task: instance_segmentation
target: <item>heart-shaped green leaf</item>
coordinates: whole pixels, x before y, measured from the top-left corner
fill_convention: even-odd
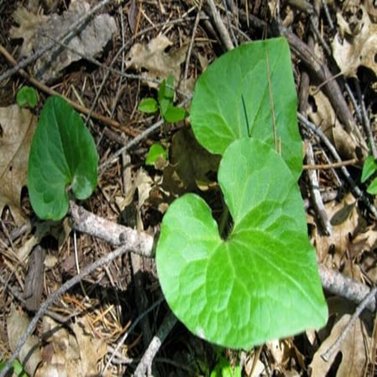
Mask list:
[[[212,153],[223,154],[229,144],[237,139],[250,136],[266,142],[280,152],[296,178],[301,174],[302,166],[302,144],[297,125],[297,102],[288,42],[282,38],[272,39],[245,44],[223,55],[207,68],[198,80],[196,86],[190,114],[192,127],[196,137],[201,144]]]
[[[283,160],[270,146],[255,139],[242,139],[232,143],[225,152],[219,168],[218,179],[226,202],[234,222],[233,229],[226,240],[222,240],[210,209],[199,196],[188,194],[176,200],[170,207],[164,217],[156,254],[157,269],[162,289],[169,305],[178,318],[194,333],[207,340],[227,347],[238,348],[248,348],[272,339],[293,335],[305,329],[324,325],[327,317],[327,310],[317,269],[315,253],[307,238],[305,215],[303,204],[295,178]]]
[[[68,190],[70,186],[76,198],[82,200],[88,198],[95,188],[97,181],[97,174],[98,156],[93,138],[85,126],[81,118],[65,100],[60,97],[55,96],[47,99],[40,116],[37,129],[34,135],[29,156],[28,173],[28,189],[32,206],[37,215],[43,219],[60,220],[67,212],[69,203]]]

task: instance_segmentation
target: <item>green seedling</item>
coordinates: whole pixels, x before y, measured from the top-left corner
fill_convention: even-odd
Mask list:
[[[16,97],[16,101],[18,105],[22,108],[26,107],[31,108],[35,108],[39,100],[38,93],[34,88],[27,86],[22,86],[18,91]]]
[[[199,79],[196,85],[191,110],[191,122],[196,139],[210,152],[222,155],[218,175],[218,181],[233,223],[230,233],[223,239],[209,207],[201,197],[189,193],[173,202],[164,217],[156,252],[157,270],[163,293],[172,311],[195,335],[225,347],[247,349],[270,340],[294,335],[310,328],[319,328],[327,322],[327,308],[318,273],[315,252],[308,239],[305,211],[297,181],[302,171],[302,145],[296,118],[297,103],[289,50],[286,40],[280,38],[242,45],[216,60]]]
[[[163,147],[160,143],[154,143],[150,148],[146,156],[145,164],[150,166],[154,166],[159,159],[162,159],[166,161],[168,158],[168,153],[167,149]]]
[[[241,377],[242,375],[240,366],[232,367],[228,360],[224,357],[220,357],[220,358],[215,367],[212,371],[210,375],[210,377]]]
[[[372,195],[376,195],[377,193],[377,179],[376,175],[377,171],[377,163],[373,156],[368,156],[363,165],[361,180],[362,183],[364,183],[370,179],[371,178],[372,178],[370,183],[368,184],[367,188],[367,192]]]
[[[28,173],[28,188],[31,204],[38,217],[45,220],[60,220],[65,216],[68,210],[71,195],[80,200],[88,198],[95,189],[97,181],[97,174],[98,156],[93,138],[77,112],[61,97],[54,96],[47,99],[41,113],[36,131],[33,137],[29,156]]]
[[[16,360],[12,362],[11,371],[13,374],[13,376],[20,377],[28,377],[28,374],[25,372],[23,367],[21,363],[17,360]],[[3,369],[6,364],[6,362],[0,360],[0,371]]]
[[[166,80],[163,80],[159,88],[158,93],[157,100],[151,97],[145,98],[141,101],[138,107],[139,111],[150,114],[156,113],[159,111],[165,122],[170,123],[176,123],[183,120],[186,116],[186,111],[182,108],[174,105],[174,80],[173,76],[169,76]]]

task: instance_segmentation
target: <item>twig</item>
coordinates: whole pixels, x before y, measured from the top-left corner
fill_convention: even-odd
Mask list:
[[[144,232],[139,232],[131,228],[126,227],[98,216],[71,202],[70,207],[71,215],[74,222],[74,228],[78,231],[97,237],[109,243],[114,246],[126,245],[131,250],[135,253],[145,257],[153,257],[153,247],[154,237]]]
[[[127,151],[158,130],[159,130],[164,123],[163,119],[161,119],[137,136],[116,152],[108,159],[103,163],[101,164],[99,168],[102,173],[105,169],[106,169],[108,165],[110,165],[116,161],[119,156],[123,153]]]
[[[119,240],[121,233],[132,231],[134,240],[129,239],[129,248],[136,253],[148,257],[153,256],[153,237],[143,232],[138,232],[95,215],[76,205],[71,202],[71,215],[74,222],[73,226],[77,230],[84,232],[93,236],[99,237],[113,244],[119,245]],[[353,302],[360,303],[369,291],[368,287],[344,276],[339,273],[320,265],[319,269],[323,287],[330,292],[345,298]],[[373,301],[368,307],[371,311],[375,310],[375,304]],[[112,238],[108,233],[115,232]],[[82,213],[82,216],[77,215]]]
[[[370,126],[370,122],[367,113],[365,106],[365,104],[361,90],[360,85],[358,80],[356,78],[355,83],[357,95],[359,99],[360,104],[362,124],[363,124],[365,132],[367,136],[371,151],[374,158],[375,159],[377,159],[377,150],[372,131]]]
[[[131,334],[141,320],[150,312],[164,301],[164,298],[160,298],[146,310],[137,317],[132,323],[132,324],[122,337],[118,342],[110,357],[105,366],[101,372],[100,377],[102,377],[106,371],[110,364],[113,358],[119,349],[124,343],[129,335],[130,334]]]
[[[339,162],[324,164],[304,164],[303,167],[304,170],[323,170],[339,168],[343,166],[351,166],[356,164],[360,161],[359,160],[355,158],[353,159],[347,160]]]
[[[340,273],[330,269],[322,265],[319,266],[319,271],[323,287],[329,292],[341,297],[345,298],[350,301],[358,304],[363,301],[363,300],[370,291],[370,290],[366,285],[356,282],[349,278],[344,276]],[[372,300],[372,301],[368,303],[367,307],[370,311],[374,312],[376,309],[376,300]]]
[[[152,376],[151,372],[152,364],[154,358],[161,346],[164,341],[177,322],[177,320],[173,313],[169,311],[169,312],[164,319],[156,334],[153,338],[144,354],[141,359],[134,373],[134,377],[139,377]]]
[[[326,146],[336,161],[340,162],[342,161],[334,146],[332,144],[324,134],[321,129],[317,128],[315,125],[302,115],[303,114],[298,113],[298,118],[301,123],[309,130],[319,137]],[[361,199],[368,208],[375,218],[377,218],[377,210],[374,205],[370,202],[366,196],[360,189],[353,180],[345,166],[341,166],[340,168],[343,174],[351,189],[357,197]]]
[[[352,327],[363,311],[371,301],[375,298],[377,291],[377,287],[374,287],[366,296],[363,300],[358,306],[347,324],[343,330],[340,335],[336,340],[327,350],[327,351],[321,354],[321,358],[327,362],[329,361],[331,357],[338,349],[348,334]]]
[[[199,23],[202,6],[203,0],[200,0],[200,2],[198,6],[198,9],[194,24],[190,41],[187,53],[184,71],[184,74],[183,79],[186,80],[188,76],[188,72],[193,45],[194,45],[195,37],[197,29]]]
[[[12,68],[3,73],[0,77],[0,82],[11,76],[19,71],[19,70],[24,68],[31,63],[36,60],[46,52],[51,49],[52,51],[56,51],[59,47],[53,42],[47,44],[42,48],[38,50],[34,53],[28,57],[22,60],[18,63]],[[109,0],[103,0],[95,6],[82,16],[75,22],[71,25],[69,29],[63,32],[59,35],[57,39],[64,43],[67,40],[72,37],[76,34],[78,28],[82,25],[96,12],[105,5],[111,1]]]
[[[332,227],[329,219],[326,212],[319,189],[319,183],[316,171],[310,169],[307,173],[309,180],[310,189],[311,193],[311,197],[315,211],[317,215],[322,229],[326,235],[331,235],[332,231]],[[310,143],[306,143],[306,148],[307,162],[310,164],[314,164],[314,156],[312,146]]]
[[[232,50],[234,47],[233,43],[231,39],[228,31],[226,28],[213,0],[208,0],[209,9],[211,17],[214,23],[220,37],[221,41],[227,51]]]
[[[324,11],[325,14],[330,28],[332,32],[334,29],[334,24],[331,18],[329,10],[327,5],[327,1],[325,0],[321,0]]]
[[[123,254],[132,250],[129,245],[124,245],[110,253],[105,255],[91,264],[82,269],[80,273],[64,283],[61,287],[54,292],[44,301],[35,315],[29,324],[23,335],[19,339],[15,350],[7,361],[4,367],[0,372],[0,377],[5,377],[7,373],[10,369],[14,360],[17,358],[23,346],[28,338],[34,331],[40,318],[42,318],[50,306],[66,292],[83,279],[83,278],[99,268],[106,265]],[[20,361],[24,363],[24,360]]]
[[[66,97],[60,93],[55,91],[28,74],[27,72],[20,68],[19,73],[37,88],[46,93],[50,95],[55,95],[59,96],[63,98],[72,106],[78,111],[84,114],[89,114],[90,110],[86,107],[82,106]],[[116,121],[112,119],[97,113],[91,113],[91,117],[114,129],[123,131],[130,136],[135,137],[139,135],[139,132]],[[16,64],[15,60],[1,44],[0,46],[0,53],[12,64]]]

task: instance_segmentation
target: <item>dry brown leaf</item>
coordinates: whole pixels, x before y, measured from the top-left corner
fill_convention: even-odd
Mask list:
[[[0,108],[0,148],[1,152],[0,157],[0,215],[6,205],[9,207],[15,221],[19,225],[25,221],[21,208],[20,198],[22,187],[26,184],[28,159],[31,141],[36,127],[36,119],[28,109],[22,109],[17,105],[13,105],[5,108]]]
[[[337,19],[339,28],[339,32],[335,36],[332,45],[333,55],[342,73],[346,76],[356,77],[358,67],[363,66],[369,68],[377,77],[377,62],[375,59],[377,52],[377,25],[373,23],[367,11],[363,5],[355,7],[355,15],[347,21],[339,11],[337,14]],[[354,9],[346,9],[351,12]],[[360,18],[360,12],[363,12]]]
[[[198,143],[190,129],[182,129],[173,136],[170,154],[170,166],[164,169],[163,176],[163,188],[167,191],[174,194],[181,194],[187,191],[195,191],[198,187],[206,191],[212,182],[209,176],[212,172],[213,175],[217,170],[220,158],[210,153],[206,150]]]
[[[23,311],[19,310],[18,311],[12,303],[10,312],[7,318],[7,333],[9,346],[12,352],[14,352],[19,339],[24,333],[30,322],[29,318]],[[32,335],[28,337],[19,354],[19,359],[27,373],[31,376],[33,376],[38,365],[41,362],[42,358],[38,340],[36,336]]]
[[[172,46],[172,42],[164,35],[159,35],[147,44],[135,43],[127,55],[126,62],[126,67],[135,69],[136,71],[146,70],[146,72],[142,72],[142,76],[147,79],[160,80],[165,79],[170,75],[174,76],[176,84],[178,82],[180,77],[181,65],[185,60],[188,45],[184,45],[173,52],[168,52],[164,51],[169,47]],[[147,81],[147,85],[154,88],[158,86],[156,82]]]
[[[84,377],[97,375],[97,364],[99,360],[103,358],[107,350],[106,344],[101,340],[93,337],[90,333],[86,333],[85,328],[90,328],[88,321],[85,317],[81,318],[72,326],[73,334],[68,331],[49,317],[44,317],[43,322],[43,329],[45,333],[50,332],[50,336],[46,340],[47,343],[43,350],[43,364],[37,371],[34,377],[64,376],[68,376]]]
[[[310,87],[310,94],[314,102],[309,107],[308,116],[310,120],[321,128],[321,129],[333,144],[342,158],[349,159],[356,158],[356,153],[355,151],[358,144],[355,139],[354,135],[347,133],[339,122],[333,109],[327,97],[323,93],[322,91],[318,91],[316,87]]]
[[[351,193],[344,197],[340,203],[333,201],[325,204],[325,209],[332,225],[332,234],[329,236],[320,235],[316,229],[313,233],[317,252],[320,261],[325,263],[331,267],[340,267],[344,257],[349,249],[350,241],[351,238],[358,226],[360,220],[360,216],[356,205],[356,201]],[[331,255],[329,255],[329,251],[331,251]]]
[[[82,29],[81,33],[68,41],[68,46],[71,50],[62,48],[59,52],[47,52],[40,57],[36,62],[33,68],[33,72],[40,80],[45,81],[55,80],[59,78],[61,71],[75,61],[81,60],[83,55],[93,59],[99,54],[110,40],[117,29],[115,20],[107,14],[101,14],[94,17]],[[23,44],[21,50],[21,54],[25,56],[50,44],[52,40],[59,40],[61,35],[68,31],[73,24],[90,10],[90,4],[84,1],[72,0],[69,9],[61,15],[53,14],[49,16],[43,16],[37,15],[29,11],[22,7],[18,7],[12,17],[19,26],[11,28],[10,33],[11,38],[23,38]],[[81,56],[73,51],[77,51]]]
[[[367,356],[370,350],[370,337],[366,334],[366,330],[362,321],[358,319],[342,343],[341,343],[339,351],[334,353],[328,362],[324,361],[321,356],[338,338],[343,331],[351,316],[345,313],[334,326],[329,336],[321,345],[315,354],[310,366],[309,366],[312,372],[310,377],[321,377],[326,376],[329,370],[333,364],[339,352],[341,353],[342,358],[335,376],[338,377],[354,377],[363,376],[368,362],[368,358]]]

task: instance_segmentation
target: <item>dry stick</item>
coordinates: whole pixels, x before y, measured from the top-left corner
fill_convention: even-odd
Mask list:
[[[319,183],[317,175],[317,172],[313,170],[309,170],[307,173],[309,180],[310,189],[312,202],[319,221],[322,229],[326,235],[332,235],[332,227],[329,219],[326,212],[319,189]],[[314,158],[313,149],[311,143],[306,143],[306,156],[308,164],[314,164]]]
[[[71,202],[71,214],[73,222],[73,227],[77,230],[82,232],[102,239],[114,245],[118,245],[123,238],[122,234],[126,235],[131,233],[131,237],[126,236],[127,242],[132,242],[132,249],[137,253],[146,257],[153,257],[153,237],[143,232],[138,232],[132,229],[105,219],[94,214]],[[368,287],[323,266],[319,266],[319,270],[323,287],[331,293],[335,294],[357,303],[361,302],[365,296],[370,292]],[[369,304],[368,309],[375,310],[375,301]],[[134,241],[139,236],[139,242]],[[114,233],[112,236],[108,233]]]
[[[377,159],[377,150],[372,131],[370,126],[370,122],[367,113],[365,106],[365,104],[358,79],[356,79],[355,82],[356,89],[357,95],[359,99],[362,118],[362,123],[369,142],[372,154],[372,155],[375,159]]]
[[[154,303],[146,310],[142,313],[135,319],[130,327],[118,342],[109,359],[100,374],[100,377],[102,377],[108,368],[112,361],[115,355],[121,346],[123,345],[130,333],[132,333],[135,328],[140,321],[150,312],[164,301],[164,298],[161,298]]]
[[[234,47],[233,43],[231,39],[228,31],[226,28],[213,0],[208,0],[210,15],[212,19],[219,34],[221,41],[226,49],[228,51],[233,49]]]
[[[197,29],[199,23],[203,0],[200,0],[200,2],[198,6],[197,14],[195,20],[189,45],[185,64],[184,74],[183,79],[185,80],[187,79],[189,66],[190,60],[195,39],[195,37]]]
[[[359,161],[356,157],[352,159],[339,162],[324,164],[304,164],[303,167],[304,170],[323,170],[339,168],[343,166],[349,166],[356,165]]]
[[[12,68],[3,73],[0,77],[0,82],[11,76],[28,65],[36,60],[46,52],[51,49],[55,52],[59,47],[53,42],[47,44],[42,48],[38,50],[30,56],[22,60],[18,63]],[[91,9],[84,15],[71,25],[69,29],[60,34],[57,39],[63,42],[74,36],[78,28],[82,25],[96,12],[105,5],[111,1],[109,0],[103,0]]]
[[[366,296],[356,309],[354,313],[340,335],[336,340],[327,350],[327,351],[321,354],[321,358],[327,362],[329,361],[331,357],[339,348],[341,344],[344,340],[348,334],[352,327],[363,311],[372,300],[376,298],[377,287],[374,287]]]
[[[101,173],[110,165],[117,161],[117,158],[123,153],[127,151],[158,130],[159,130],[164,123],[164,119],[161,119],[137,136],[124,146],[121,148],[116,152],[108,159],[103,163],[100,166],[100,171]]]
[[[329,150],[333,156],[336,161],[340,162],[342,161],[334,146],[332,144],[324,134],[321,129],[317,128],[315,125],[302,115],[303,114],[298,113],[297,115],[300,122],[309,130],[319,137]],[[363,201],[375,218],[377,218],[377,210],[373,204],[372,205],[365,195],[355,183],[345,166],[341,166],[340,168],[346,180],[350,186],[355,195]]]
[[[78,231],[91,235],[104,240],[114,246],[118,246],[127,244],[131,250],[135,253],[145,257],[153,257],[153,247],[154,237],[144,232],[139,232],[133,229],[116,223],[103,218],[92,213],[79,206],[72,201],[70,204],[70,213],[74,223],[74,228]]]
[[[18,356],[23,346],[30,335],[32,334],[36,327],[38,322],[43,316],[51,305],[62,295],[88,275],[100,267],[104,266],[123,254],[132,250],[132,248],[128,245],[123,245],[114,251],[104,256],[82,269],[80,273],[66,282],[58,289],[49,296],[42,304],[25,331],[18,341],[15,350],[10,357],[3,368],[0,373],[0,377],[4,377],[10,369],[13,362]],[[25,362],[22,359],[21,362]]]
[[[346,277],[340,273],[326,267],[320,264],[319,270],[321,281],[324,288],[329,292],[340,297],[346,298],[348,300],[355,303],[359,303],[363,301],[363,300],[370,291],[370,288],[363,284],[357,282],[350,278]],[[373,313],[377,308],[376,304],[377,300],[373,300],[367,304],[367,308]]]
[[[59,96],[63,98],[73,107],[78,111],[84,114],[89,114],[90,110],[85,107],[80,105],[66,97],[60,93],[55,91],[28,74],[27,72],[20,68],[19,73],[37,88],[46,93],[50,95],[54,95]],[[134,137],[138,136],[139,132],[116,121],[112,119],[97,113],[91,113],[91,117],[110,127],[114,129],[123,131],[128,135]],[[1,44],[0,46],[0,53],[5,57],[7,61],[14,65],[18,63],[15,60]]]
[[[177,322],[177,320],[173,313],[169,311],[160,327],[150,343],[146,351],[140,361],[134,373],[134,377],[145,377],[146,375],[150,376],[152,375],[151,370],[152,363],[154,358],[161,346],[161,345],[166,338]]]

